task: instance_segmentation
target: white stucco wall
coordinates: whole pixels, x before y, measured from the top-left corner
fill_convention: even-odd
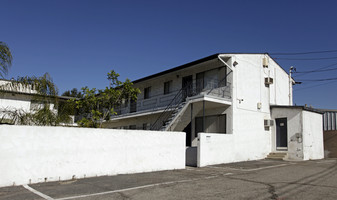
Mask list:
[[[317,159],[323,159],[324,157],[323,135],[322,114],[315,113],[313,112],[303,111],[303,146],[304,160]]]
[[[203,133],[199,133],[198,155],[197,157],[198,167],[204,167],[204,166],[217,164],[226,163],[237,162],[236,155],[236,149],[235,144],[236,146],[235,138],[233,134],[221,134]]]
[[[262,54],[240,54],[236,55],[233,55],[232,62],[236,61],[238,63],[233,69],[234,73],[233,88],[233,99],[237,104],[237,108],[245,109],[247,110],[267,113],[271,112],[270,111],[269,105],[289,105],[289,78],[287,73],[278,65],[271,59],[267,56]],[[265,78],[269,77],[273,78],[273,82],[268,88],[265,84]],[[268,68],[263,68],[263,58],[268,58],[269,62]],[[261,103],[261,109],[256,108],[258,103]]]
[[[272,126],[269,130],[264,127],[264,119],[271,119],[270,106],[274,104],[283,105],[289,105],[289,83],[288,74],[276,63],[266,55],[260,54],[233,54],[231,60],[232,64],[235,60],[238,64],[233,69],[232,96],[231,117],[232,129],[229,135],[217,134],[208,134],[204,133],[200,135],[199,152],[199,165],[202,166],[214,164],[226,163],[260,159],[264,159],[272,150]],[[266,77],[274,78],[274,82],[267,87],[264,81]],[[263,58],[269,58],[269,68],[263,68]],[[257,104],[261,105],[260,109]]]
[[[268,133],[266,137],[262,135],[252,132],[249,134],[225,134],[203,133],[199,133],[198,156],[198,167],[217,164],[228,163],[253,160],[264,159],[270,151],[268,136]]]
[[[18,110],[22,110],[21,109],[25,111],[29,111],[30,109],[31,102],[30,99],[26,98],[9,99],[1,98],[0,96],[0,109]]]
[[[288,145],[287,158],[291,160],[303,160],[304,157],[303,152],[303,133],[302,128],[303,130],[302,115],[302,109],[298,108],[273,108],[272,111],[272,117],[273,119],[282,118],[287,118],[287,131]],[[272,128],[272,151],[276,153],[276,122]]]
[[[288,107],[283,108],[272,108],[272,119],[283,118],[287,118],[287,126],[288,142],[287,159],[292,160],[301,160],[320,159],[324,158],[323,136],[322,119],[322,114],[317,113],[304,110],[300,107]],[[275,139],[276,131],[276,124],[271,131],[273,136],[272,141],[272,150],[276,152],[276,137]]]
[[[72,179],[74,177],[78,178],[107,175],[177,169],[185,168],[185,133],[177,132],[165,132],[143,131],[100,129],[52,127],[12,126],[2,125],[0,128],[0,139],[1,143],[0,148],[0,186],[18,185],[22,184]]]

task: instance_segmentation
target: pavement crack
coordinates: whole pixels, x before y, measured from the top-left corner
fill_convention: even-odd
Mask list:
[[[131,198],[122,192],[118,192],[117,194],[119,194],[123,200],[126,200]]]
[[[248,179],[238,178],[232,177],[228,177],[229,179],[240,180],[242,181],[254,183],[263,185],[268,187],[268,192],[271,196],[270,195],[270,199],[276,200],[280,198],[279,197],[276,193],[276,189],[275,186],[274,186],[271,184],[266,183],[257,181],[250,180]]]

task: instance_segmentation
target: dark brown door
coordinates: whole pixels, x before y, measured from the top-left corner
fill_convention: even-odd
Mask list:
[[[182,94],[183,98],[183,101],[185,101],[186,97],[192,96],[193,86],[193,78],[191,74],[190,76],[186,76],[182,78],[182,82],[183,96]]]
[[[131,99],[130,104],[130,113],[138,111],[137,110],[137,102],[136,101]]]
[[[287,118],[277,118],[276,121],[276,149],[287,149],[288,142],[287,131]]]

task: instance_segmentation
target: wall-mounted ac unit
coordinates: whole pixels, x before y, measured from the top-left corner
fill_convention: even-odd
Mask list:
[[[264,125],[265,127],[269,127],[274,125],[274,121],[269,119],[265,119],[264,121]]]
[[[268,85],[273,84],[273,78],[269,77],[266,77],[265,80],[265,84]]]

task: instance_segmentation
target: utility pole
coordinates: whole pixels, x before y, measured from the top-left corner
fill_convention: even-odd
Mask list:
[[[292,74],[293,70],[296,71],[296,69],[292,66],[291,65],[289,72],[289,105],[292,105],[293,104],[292,99],[293,94],[292,87],[293,82],[292,79]]]

